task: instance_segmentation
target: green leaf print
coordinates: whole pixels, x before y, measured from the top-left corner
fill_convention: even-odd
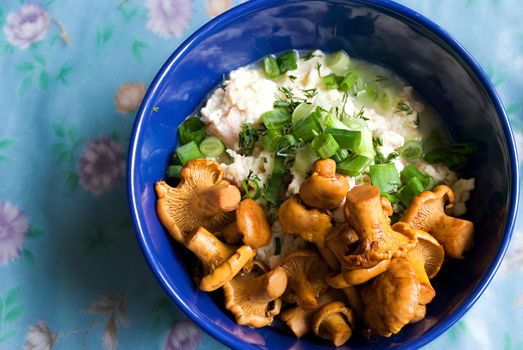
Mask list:
[[[0,26],[4,26],[3,25],[5,21],[4,16],[4,12],[2,8],[0,6]]]
[[[148,46],[145,42],[139,40],[135,40],[133,43],[132,48],[132,53],[135,59],[141,62],[143,57],[142,50],[149,47]]]
[[[83,142],[83,139],[77,137],[76,128],[73,126],[69,126],[67,130],[61,125],[57,123],[52,123],[54,134],[60,139],[60,142],[54,143],[51,147],[51,152],[55,154],[57,158],[58,163],[63,164],[69,162],[70,164],[74,163],[76,156],[77,151]]]
[[[121,5],[119,6],[119,10],[121,14],[125,21],[125,22],[129,22],[138,14],[139,10],[139,8],[138,7],[132,8],[134,9],[127,10],[125,6]]]
[[[33,227],[30,227],[30,228],[26,236],[27,238],[31,239],[35,239],[41,237],[45,232],[41,229]]]
[[[34,54],[34,59],[39,65],[44,66],[45,66],[45,61],[44,57],[38,54],[36,54],[35,56]]]
[[[96,33],[96,43],[97,47],[101,47],[102,46],[110,40],[112,36],[114,29],[112,24],[108,25],[103,29],[99,27]]]
[[[27,62],[23,62],[19,63],[16,67],[16,71],[17,70],[21,72],[28,72],[34,70],[35,67],[33,63],[29,62],[25,61]]]
[[[172,303],[170,299],[166,297],[160,297],[154,301],[151,308],[153,321],[151,327],[151,331],[160,325],[160,324],[171,325],[181,319],[180,314],[176,308],[174,308]]]
[[[0,296],[0,343],[1,343],[15,335],[18,331],[17,329],[13,328],[12,323],[17,320],[21,317],[25,309],[25,305],[18,303],[19,296],[21,291],[21,286],[16,286],[8,291],[2,299]]]
[[[507,76],[506,72],[500,74],[500,73],[495,70],[494,66],[490,63],[486,66],[486,72],[489,78],[493,83],[496,86],[502,84],[505,80]]]
[[[24,78],[20,84],[19,89],[19,95],[21,96],[25,95],[31,86],[32,84],[33,76],[29,76],[25,78]]]
[[[3,43],[0,43],[0,49],[2,53],[7,54],[12,54],[14,50],[14,49],[13,45],[10,44],[5,42],[1,42]]]
[[[39,86],[41,90],[47,90],[49,83],[49,77],[47,72],[42,70],[39,76]]]
[[[112,239],[105,232],[102,228],[98,228],[98,230],[93,234],[89,236],[85,239],[85,242],[88,250],[92,252],[108,251],[110,247]]]
[[[33,265],[35,259],[33,254],[30,250],[26,249],[23,249],[22,252],[22,257],[25,262],[31,264],[29,265]]]
[[[0,163],[1,163],[9,159],[7,155],[2,154],[2,151],[9,147],[12,143],[12,140],[8,139],[0,139]]]
[[[68,173],[67,178],[67,182],[70,189],[73,190],[77,188],[79,184],[80,177],[79,176],[75,171],[71,170]]]
[[[468,331],[468,327],[465,321],[461,320],[455,325],[447,332],[448,337],[451,342],[457,342],[460,337],[465,333]]]
[[[57,76],[57,80],[61,82],[64,86],[67,86],[69,83],[68,79],[68,75],[70,74],[73,69],[68,63],[64,63],[60,69],[60,70]]]

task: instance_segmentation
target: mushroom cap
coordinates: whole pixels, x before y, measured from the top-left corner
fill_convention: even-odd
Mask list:
[[[235,317],[238,324],[256,327],[262,327],[271,323],[275,315],[279,314],[281,307],[281,301],[279,298],[285,291],[287,284],[287,274],[283,269],[278,267],[271,271],[267,271],[267,268],[259,263],[256,264],[260,268],[255,268],[250,271],[239,274],[233,279],[223,286],[226,307]]]
[[[336,164],[334,160],[330,159],[325,159],[323,160],[318,160],[314,163],[312,175],[300,186],[299,194],[304,203],[313,208],[326,209],[334,209],[338,207],[346,195],[349,189],[349,185],[345,177],[336,173]]]
[[[416,316],[416,312],[419,302],[420,284],[416,277],[414,269],[406,259],[402,258],[392,259],[388,270],[363,286],[361,292],[362,300],[364,307],[363,316],[366,324],[374,334],[387,337],[397,333]]]
[[[373,267],[360,269],[346,270],[342,270],[338,275],[331,277],[327,277],[327,282],[330,287],[339,289],[362,284],[368,281],[382,273],[386,271],[390,264],[390,260],[382,260],[377,264]]]
[[[280,319],[287,324],[296,337],[301,337],[308,333],[312,330],[313,317],[316,310],[326,304],[333,301],[342,299],[343,295],[337,290],[330,289],[320,295],[318,302],[315,308],[304,309],[304,308],[298,305],[284,311],[279,314]]]
[[[265,210],[256,202],[251,199],[243,199],[236,210],[236,226],[243,236],[243,242],[255,249],[268,245],[270,243],[272,236],[271,230]]]
[[[191,250],[200,260],[203,264],[206,275],[200,280],[199,288],[204,291],[212,291],[219,288],[229,281],[247,264],[253,259],[256,253],[252,248],[246,245],[238,247],[229,246],[220,241],[211,233],[202,227],[198,227],[187,239],[187,248]]]
[[[355,230],[347,224],[345,224],[334,227],[327,235],[325,239],[325,246],[335,255],[338,260],[343,261],[344,256],[350,251],[352,246],[359,240],[358,236]]]
[[[433,192],[429,191],[423,192],[416,196],[400,221],[408,223],[411,227],[423,230],[430,234],[442,245],[447,256],[453,258],[463,258],[463,253],[471,248],[473,243],[474,227],[473,223],[469,221],[449,216],[445,213],[445,209],[450,210],[453,208],[454,196],[452,189],[445,185],[440,185],[434,188]]]
[[[241,195],[238,189],[223,179],[223,172],[218,163],[214,161],[205,159],[196,159],[188,162],[180,172],[181,181],[177,187],[173,188],[163,181],[155,183],[155,189],[158,199],[156,205],[156,209],[159,219],[171,235],[171,236],[183,244],[188,234],[198,227],[202,226],[214,232],[220,230],[232,221],[232,216],[228,213],[236,208],[241,199]]]
[[[418,304],[417,308],[416,309],[415,316],[410,322],[411,324],[419,322],[425,318],[426,314],[426,305],[424,304]]]
[[[392,226],[395,231],[404,232],[408,230],[413,230],[417,238],[417,243],[415,247],[407,253],[407,257],[411,260],[414,259],[422,261],[427,275],[429,279],[434,278],[440,270],[443,264],[445,254],[442,245],[432,236],[423,230],[412,228],[407,224],[403,222],[397,222]]]
[[[313,331],[318,336],[325,339],[332,340],[335,346],[341,346],[352,336],[352,327],[354,327],[354,317],[351,309],[346,306],[342,301],[333,301],[321,307],[315,314],[313,320]]]
[[[318,302],[317,299],[320,294],[325,291],[328,287],[325,281],[325,277],[328,272],[328,267],[318,254],[312,251],[303,249],[295,251],[290,253],[281,260],[278,266],[282,267],[286,271],[288,278],[288,288],[284,296],[285,301],[292,303],[295,302],[304,308],[315,308]]]
[[[391,227],[387,216],[384,214],[381,201],[379,188],[369,185],[361,185],[355,187],[348,193],[345,208],[349,225],[353,227],[359,238],[357,247],[354,253],[346,256],[343,259],[346,268],[368,268],[373,266],[381,261],[405,256],[406,253],[416,245],[416,236],[408,232],[404,234],[394,231]]]
[[[332,227],[331,218],[328,213],[315,209],[308,209],[300,204],[296,196],[292,196],[283,203],[278,210],[279,220],[284,234],[294,234],[299,236],[305,240],[316,244],[320,247],[323,247],[324,239],[326,235]]]

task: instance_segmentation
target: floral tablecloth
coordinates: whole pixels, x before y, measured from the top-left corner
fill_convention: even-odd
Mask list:
[[[225,348],[187,321],[162,290],[145,263],[131,227],[127,204],[124,174],[126,151],[135,111],[149,82],[164,61],[183,39],[208,20],[234,5],[230,0],[32,0],[5,0],[0,3],[0,235],[0,349],[216,349]],[[430,1],[400,0],[434,20],[456,37],[480,62],[498,89],[511,117],[519,148],[523,150],[523,8],[519,0],[452,0]],[[519,219],[513,242],[500,271],[481,299],[461,321],[430,345],[427,349],[523,349],[523,221]]]

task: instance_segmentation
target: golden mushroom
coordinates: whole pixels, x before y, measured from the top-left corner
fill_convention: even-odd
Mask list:
[[[156,208],[160,220],[169,232],[178,242],[183,243],[190,232],[201,226],[214,232],[218,231],[231,222],[232,216],[228,213],[235,210],[241,199],[240,191],[223,178],[223,172],[218,163],[212,160],[196,159],[188,162],[180,172],[181,181],[177,187],[173,188],[163,181],[156,182],[155,189],[158,198]]]
[[[199,289],[206,291],[213,291],[221,287],[235,276],[243,267],[251,262],[256,253],[252,248],[246,245],[238,247],[230,246],[222,242],[211,233],[202,227],[198,227],[186,240],[186,247],[192,251],[200,260],[203,264],[205,276],[200,280]]]
[[[429,191],[423,192],[415,197],[403,216],[400,221],[405,222],[414,228],[418,228],[431,234],[443,247],[447,256],[451,258],[463,258],[463,253],[471,248],[473,242],[474,226],[472,222],[465,220],[448,216],[445,212],[445,206],[448,210],[452,209],[454,202],[454,194],[451,188],[445,185],[441,185],[434,188],[433,192]]]
[[[236,243],[241,239],[246,244],[256,249],[267,245],[270,243],[272,235],[270,226],[265,211],[258,203],[251,199],[245,199],[241,201],[236,210],[236,222],[225,228],[223,235],[227,243],[232,244]]]
[[[335,227],[326,235],[323,248],[319,248],[320,253],[332,270],[339,271],[341,267],[340,263],[353,244],[358,241],[358,237],[355,231],[348,224],[344,223]]]
[[[406,258],[414,269],[418,280],[421,284],[420,295],[420,304],[427,304],[432,301],[436,293],[430,282],[430,279],[434,278],[439,271],[444,261],[444,249],[438,242],[436,239],[426,232],[418,229],[414,229],[404,222],[399,222],[393,225],[393,229],[399,232],[404,232],[409,231],[414,232],[417,238],[417,242],[416,247],[411,250],[407,253]]]
[[[223,285],[226,308],[235,316],[237,324],[255,327],[263,327],[271,323],[275,315],[279,314],[281,307],[281,302],[280,297],[285,291],[288,279],[286,273],[282,268],[278,267],[270,271],[262,264],[257,262],[251,271],[238,274],[235,278]]]
[[[416,318],[418,310],[420,289],[420,284],[416,277],[415,270],[405,258],[397,258],[392,260],[388,270],[366,284],[362,286],[361,294],[363,305],[363,316],[365,324],[369,327],[372,333],[380,336],[389,337],[393,334],[397,334],[404,326]]]
[[[326,159],[322,160],[318,160],[314,163],[311,176],[300,186],[299,195],[303,202],[309,206],[320,209],[334,209],[338,207],[345,197],[349,189],[348,183],[345,177],[336,173],[336,162],[331,159]]]
[[[342,301],[333,301],[321,307],[315,314],[313,320],[313,330],[316,335],[324,339],[331,340],[336,347],[344,344],[351,337],[355,322],[352,310],[346,306]]]
[[[319,255],[312,251],[303,249],[292,252],[287,255],[280,261],[279,266],[283,268],[287,273],[289,281],[289,287],[284,296],[284,299],[289,302],[295,302],[304,308],[315,308],[317,304],[317,299],[319,295],[327,289],[327,285],[325,281],[325,277],[328,271],[328,268]]]
[[[287,324],[296,337],[301,337],[312,331],[313,319],[315,311],[326,304],[336,300],[339,300],[344,298],[343,294],[336,290],[330,289],[320,295],[316,307],[306,309],[298,305],[283,311],[279,316],[280,319]]]
[[[368,281],[382,273],[386,271],[390,264],[390,260],[383,260],[378,263],[372,267],[368,268],[364,268],[348,270],[342,270],[338,275],[331,277],[327,277],[327,282],[330,287],[339,289],[362,284]]]
[[[292,196],[285,201],[280,207],[278,211],[280,223],[284,234],[294,234],[299,236],[305,240],[316,244],[320,247],[323,247],[324,239],[325,237],[332,227],[331,218],[328,213],[315,209],[307,209],[301,204],[299,202],[296,196]]]
[[[369,185],[361,185],[355,187],[348,193],[345,208],[345,214],[349,223],[355,230],[359,238],[356,250],[351,254],[344,256],[343,260],[346,268],[352,269],[359,268],[367,268],[372,267],[383,260],[388,260],[392,258],[403,257],[411,249],[416,245],[416,236],[408,232],[404,234],[394,231],[391,227],[388,219],[383,211],[379,188]]]

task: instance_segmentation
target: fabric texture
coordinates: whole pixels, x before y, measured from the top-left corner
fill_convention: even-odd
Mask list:
[[[0,349],[219,349],[225,347],[198,329],[181,314],[156,282],[140,251],[131,226],[124,183],[127,145],[135,113],[150,81],[171,52],[190,34],[207,21],[238,3],[230,0],[99,0],[83,1],[61,0],[7,0],[0,3],[0,180]],[[510,115],[521,154],[523,147],[523,30],[520,24],[523,10],[517,0],[452,0],[430,1],[401,0],[400,2],[426,15],[452,34],[481,64],[498,90]],[[425,348],[430,349],[523,349],[523,221],[519,218],[513,241],[501,269],[481,298],[462,320]]]

